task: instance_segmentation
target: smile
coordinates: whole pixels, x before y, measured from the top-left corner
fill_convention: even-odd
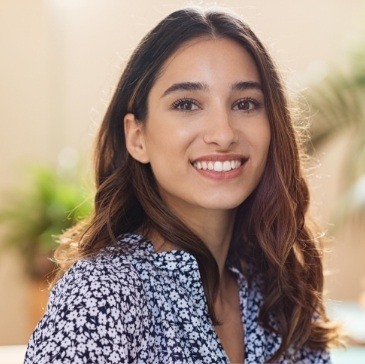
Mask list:
[[[226,160],[224,161],[198,161],[193,163],[193,165],[196,169],[201,170],[206,170],[218,172],[227,172],[232,170],[237,169],[242,165],[242,160]]]

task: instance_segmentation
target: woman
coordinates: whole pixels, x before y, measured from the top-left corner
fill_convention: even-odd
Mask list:
[[[95,213],[88,225],[76,227],[59,247],[57,254],[62,270],[51,293],[48,308],[30,340],[26,356],[26,363],[280,363],[329,363],[328,346],[337,339],[337,333],[327,320],[322,301],[323,276],[320,251],[305,219],[309,198],[307,186],[301,171],[298,146],[281,80],[268,53],[248,26],[232,15],[214,10],[204,12],[196,9],[186,9],[172,13],[158,24],[140,43],[126,67],[102,124],[97,140]]]

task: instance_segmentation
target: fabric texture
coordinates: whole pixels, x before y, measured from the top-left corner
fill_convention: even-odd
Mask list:
[[[119,240],[124,253],[115,248],[108,248],[106,253],[94,258],[80,260],[64,275],[51,292],[47,311],[37,326],[30,340],[25,357],[25,364],[65,363],[167,363],[230,363],[210,320],[197,262],[191,254],[180,250],[156,253],[151,242],[139,235],[126,234]],[[269,332],[260,325],[258,318],[262,297],[258,283],[254,281],[249,285],[241,272],[236,267],[229,267],[238,281],[242,322],[245,336],[244,341],[245,363],[250,364],[266,363],[278,348],[282,339],[274,333]],[[307,348],[302,348],[280,359],[279,363],[289,363],[319,364],[330,363],[329,353],[325,351],[315,352]]]

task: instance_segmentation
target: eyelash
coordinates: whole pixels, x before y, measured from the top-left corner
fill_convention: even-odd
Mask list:
[[[180,108],[184,105],[190,105],[190,107],[195,106],[199,108],[200,107],[199,103],[195,100],[190,98],[182,98],[177,100],[171,105],[171,109],[180,111],[185,112],[192,112],[197,110],[186,109]],[[252,108],[248,109],[249,110],[242,109],[238,109],[238,111],[242,111],[248,113],[250,113],[254,111],[259,109],[261,107],[261,103],[256,99],[248,97],[237,100],[233,105],[233,109],[241,103],[249,103],[253,104]]]
[[[190,112],[195,110],[184,109],[179,107],[185,104],[185,105],[189,103],[191,107],[191,105],[193,105],[199,107],[199,105],[197,101],[193,99],[187,98],[177,99],[172,105],[171,108],[172,109],[185,112]]]
[[[260,102],[256,99],[248,97],[244,98],[243,98],[235,102],[233,107],[234,107],[241,103],[249,103],[253,104],[253,107],[251,109],[247,110],[240,109],[240,111],[243,111],[249,113],[254,111],[260,109],[261,105],[261,102]]]

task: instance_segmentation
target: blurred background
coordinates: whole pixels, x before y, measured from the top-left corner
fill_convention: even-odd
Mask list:
[[[331,315],[343,322],[351,335],[356,352],[365,342],[365,76],[365,0],[316,0],[290,1],[238,0],[210,2],[202,1],[189,2],[178,0],[133,0],[0,0],[0,220],[0,346],[25,345],[43,310],[48,296],[44,278],[52,267],[47,258],[54,247],[53,236],[66,228],[90,211],[92,142],[124,64],[140,39],[163,17],[176,8],[188,5],[220,5],[232,9],[248,22],[270,51],[282,71],[290,93],[297,101],[293,106],[303,110],[298,118],[299,127],[310,117],[312,141],[308,148],[312,158],[308,166],[309,178],[312,194],[312,213],[330,238],[325,244],[326,296]]]

